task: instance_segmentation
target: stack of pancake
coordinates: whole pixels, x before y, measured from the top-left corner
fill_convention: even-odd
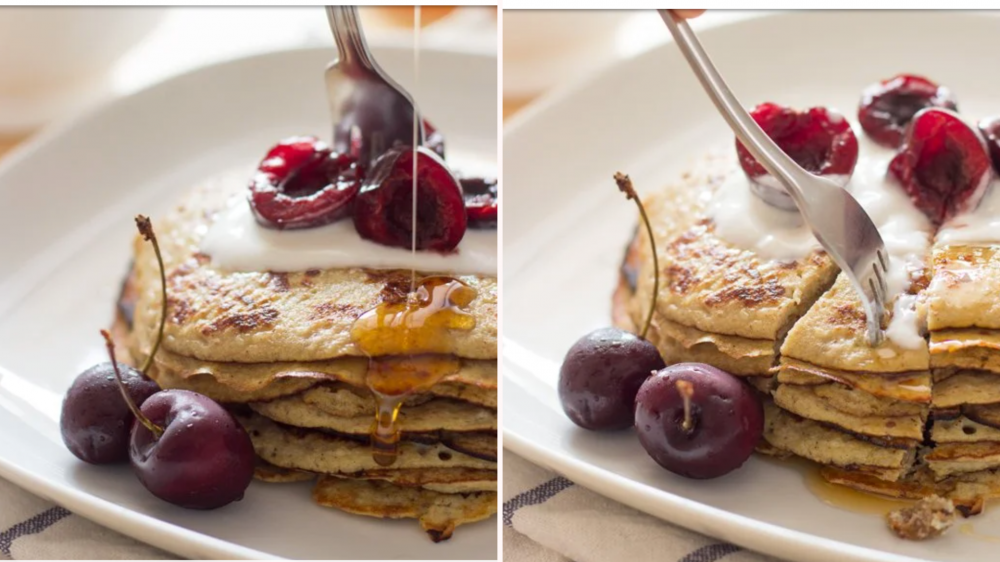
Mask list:
[[[923,458],[937,480],[955,480],[964,482],[966,488],[987,495],[996,495],[1000,490],[1000,474],[994,474],[1000,466],[1000,331],[1000,317],[996,291],[1000,284],[1000,255],[996,246],[975,247],[937,243],[933,251],[933,278],[927,291],[931,362],[934,381],[931,438],[935,445]]]
[[[917,263],[909,264],[910,288],[887,306],[889,324],[894,313],[914,315],[922,341],[903,347],[889,339],[873,349],[866,341],[866,318],[857,295],[822,250],[796,261],[765,260],[718,237],[708,205],[727,175],[741,172],[715,159],[708,159],[708,171],[684,175],[684,181],[643,199],[653,227],[660,268],[660,288],[649,337],[662,353],[667,364],[689,361],[708,363],[745,379],[760,391],[765,404],[766,428],[759,452],[781,456],[799,456],[819,463],[824,479],[857,489],[899,498],[920,498],[935,494],[950,498],[966,515],[980,512],[986,498],[1000,496],[1000,303],[995,289],[1000,286],[1000,251],[995,247],[960,247],[937,244],[929,257],[930,271]],[[653,279],[650,246],[642,229],[638,231],[627,249],[612,304],[615,324],[634,331],[642,326],[649,304]]]
[[[369,361],[353,343],[350,330],[358,317],[382,303],[406,300],[412,272],[357,269],[313,270],[298,272],[232,272],[214,268],[210,256],[199,253],[199,243],[213,217],[233,195],[244,205],[243,183],[232,181],[223,184],[211,183],[194,191],[177,209],[154,223],[166,266],[168,311],[164,338],[149,375],[162,387],[195,390],[229,406],[248,431],[259,457],[258,478],[272,482],[316,480],[313,496],[318,503],[365,515],[416,518],[435,541],[449,538],[457,525],[486,518],[497,511],[497,388],[496,347],[497,283],[495,277],[463,276],[458,278],[479,293],[466,311],[477,319],[472,331],[455,331],[445,346],[461,361],[461,368],[423,393],[411,395],[404,404],[398,422],[402,432],[398,458],[388,467],[374,461],[369,441],[376,405],[365,382]],[[140,363],[152,352],[160,317],[160,276],[152,247],[136,240],[134,266],[122,294],[116,331],[135,362]]]
[[[928,347],[922,339],[915,348],[904,348],[888,339],[875,348],[867,342],[866,318],[856,292],[842,273],[835,283],[791,329],[782,347],[777,384],[773,394],[774,405],[770,408],[764,437],[771,446],[823,464],[848,470],[851,474],[895,482],[912,472],[922,442],[931,399],[931,382]],[[917,294],[924,283],[919,281],[911,285],[911,293]]]

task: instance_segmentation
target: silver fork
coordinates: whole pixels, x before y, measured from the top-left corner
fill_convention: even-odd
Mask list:
[[[659,13],[700,82],[736,136],[760,164],[781,183],[819,242],[848,278],[860,297],[867,319],[867,338],[872,347],[883,341],[882,320],[884,316],[887,297],[886,275],[889,267],[889,258],[878,230],[865,211],[849,192],[840,185],[826,178],[812,174],[802,168],[781,150],[757,124],[732,93],[686,22],[674,16],[670,10],[660,9]]]
[[[419,113],[413,97],[387,74],[377,63],[367,45],[356,6],[327,6],[326,11],[338,50],[338,59],[327,68],[325,76],[333,125],[333,148],[339,152],[350,152],[356,154],[361,162],[366,163],[382,154],[395,144],[414,145],[414,115]],[[422,146],[425,137],[422,120],[418,120],[415,146]]]

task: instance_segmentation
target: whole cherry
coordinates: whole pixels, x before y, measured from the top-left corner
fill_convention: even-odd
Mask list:
[[[569,350],[560,369],[558,392],[563,410],[572,421],[581,427],[592,430],[620,430],[631,426],[634,420],[635,396],[643,382],[655,371],[663,368],[665,364],[657,348],[645,338],[650,325],[659,281],[657,257],[654,250],[654,284],[652,301],[641,336],[613,327],[601,328],[579,339]],[[615,177],[619,189],[636,202],[652,243],[652,228],[644,208],[627,176],[618,172]]]
[[[635,426],[641,444],[655,461],[667,470],[689,478],[704,479],[716,478],[739,468],[751,455],[762,435],[764,422],[763,406],[753,389],[735,377],[710,365],[695,363],[679,363],[663,369],[644,382],[636,397]]]

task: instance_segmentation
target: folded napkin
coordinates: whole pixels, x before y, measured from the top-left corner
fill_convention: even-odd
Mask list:
[[[93,523],[62,508],[29,493],[5,480],[0,479],[0,560],[49,559],[172,559],[176,557]]]
[[[532,464],[506,449],[503,456],[503,484],[504,562],[598,562],[617,561],[644,562],[767,562],[775,559],[680,528],[589,491],[550,471]]]

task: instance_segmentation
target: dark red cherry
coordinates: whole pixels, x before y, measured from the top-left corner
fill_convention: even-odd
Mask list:
[[[496,229],[498,222],[498,191],[496,178],[476,178],[460,178],[464,196],[469,228],[481,229]]]
[[[439,156],[424,146],[415,151],[408,147],[396,147],[383,154],[373,165],[356,199],[354,207],[354,225],[362,237],[384,245],[411,249],[413,229],[413,176],[415,154],[417,165],[417,216],[416,249],[449,252],[454,250],[465,235],[467,220],[461,185]]]
[[[750,456],[762,436],[764,423],[762,402],[752,389],[734,376],[709,365],[697,363],[680,363],[663,369],[644,382],[636,397],[635,425],[641,444],[655,461],[667,470],[689,478],[706,479],[722,476],[740,467]]]
[[[63,440],[68,449],[78,458],[91,464],[106,464],[126,462],[128,458],[128,447],[129,433],[134,417],[123,397],[110,361],[93,366],[81,373],[69,388],[63,401],[60,422],[60,428]],[[159,389],[156,383],[146,378],[137,370],[127,365],[118,363],[124,386],[136,404],[141,404]]]
[[[250,203],[258,222],[267,227],[281,229],[309,228],[323,225],[347,216],[363,179],[363,170],[353,156],[333,152],[326,144],[313,137],[293,137],[282,141],[270,150],[260,164],[250,183]]]
[[[625,429],[633,424],[636,393],[645,380],[655,371],[664,368],[664,362],[654,344],[631,333],[614,327],[606,327],[594,331],[580,338],[569,350],[563,362],[558,383],[558,392],[563,409],[569,418],[580,427],[593,430],[614,430]]]
[[[187,390],[172,389],[159,392],[149,397],[141,407],[141,413],[164,432],[158,437],[137,420],[133,427],[129,454],[134,471],[144,486],[156,496],[172,504],[191,509],[214,509],[241,499],[253,476],[256,456],[248,434],[229,412],[207,397]]]
[[[977,131],[968,125],[954,112],[936,108],[930,108],[919,111],[911,122],[903,144],[889,166],[889,172],[898,179],[917,207],[937,225],[958,213],[974,209],[979,203],[992,177],[991,159],[984,143]]]
[[[785,153],[806,170],[813,174],[851,176],[858,157],[858,145],[857,140],[847,120],[840,114],[824,107],[816,107],[799,111],[772,103],[762,103],[752,110],[751,115],[764,131]],[[741,167],[752,181],[769,174],[737,139],[736,145]]]
[[[445,158],[445,141],[444,136],[426,119],[422,121],[424,128],[424,132],[425,136],[424,141],[424,146],[436,153],[443,159]]]
[[[901,74],[869,86],[863,91],[859,106],[858,117],[862,129],[875,141],[886,146],[899,147],[902,142],[908,125],[916,113],[925,108],[933,107],[957,110],[957,102],[949,89],[939,85],[921,76],[906,74]]]

